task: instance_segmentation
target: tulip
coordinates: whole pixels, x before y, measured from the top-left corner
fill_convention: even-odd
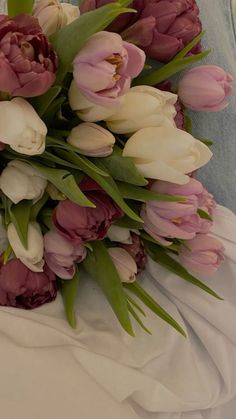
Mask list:
[[[178,94],[181,101],[188,108],[197,111],[216,112],[225,109],[228,105],[228,97],[232,94],[233,90],[232,83],[233,79],[231,75],[227,73],[220,67],[213,65],[203,65],[201,66],[195,67],[187,72],[180,81],[178,87]]]
[[[43,251],[44,247],[43,238],[39,224],[35,222],[30,222],[28,226],[28,245],[27,250],[23,245],[20,240],[15,227],[12,222],[8,226],[7,233],[9,242],[17,259],[20,259],[23,264],[28,267],[31,271],[36,272],[43,272],[44,261],[43,258]]]
[[[49,44],[45,35],[44,35],[37,19],[31,16],[22,14],[12,17],[1,15],[0,20],[0,91],[6,92],[13,96],[34,97],[47,92],[50,87],[54,82],[56,77],[57,63],[57,58],[56,54]]]
[[[81,262],[85,259],[86,255],[86,250],[84,246],[80,245],[74,245],[69,241],[60,235],[55,231],[52,230],[45,234],[44,239],[45,256],[45,260],[50,269],[61,279],[70,279],[74,277],[75,271],[75,263]]]
[[[73,73],[77,84],[82,94],[91,101],[101,106],[109,107],[117,105],[120,100],[120,96],[124,95],[129,89],[131,84],[131,80],[139,74],[143,68],[145,60],[145,54],[139,48],[132,44],[123,41],[119,34],[103,31],[94,34],[86,41],[73,62]]]
[[[109,248],[108,251],[115,266],[119,274],[121,281],[122,282],[126,283],[130,283],[135,282],[137,273],[137,266],[135,261],[132,257],[127,251],[122,248],[118,247],[114,248]]]
[[[224,260],[224,254],[223,256],[224,247],[222,243],[217,239],[204,234],[199,234],[193,239],[186,242],[186,246],[181,246],[181,251],[179,255],[181,263],[188,269],[191,271],[204,274],[213,274],[217,270]]]
[[[116,107],[109,108],[94,103],[89,100],[82,94],[77,85],[75,80],[72,80],[69,91],[69,103],[73,111],[75,111],[79,118],[84,121],[91,122],[95,122],[99,121],[104,120],[114,113],[116,108],[118,108],[124,97],[121,97],[119,102],[116,105]]]
[[[123,242],[120,246],[128,252],[132,257],[135,261],[137,266],[137,272],[139,273],[145,269],[147,261],[147,256],[145,253],[145,251],[143,243],[138,235],[134,233],[131,233],[131,243],[127,244]]]
[[[0,140],[11,147],[16,152],[28,155],[37,155],[43,153],[45,149],[45,143],[47,131],[47,128],[45,124],[40,118],[30,103],[21,98],[15,98],[10,101],[4,101],[0,102]]]
[[[176,114],[175,106],[174,106],[177,99],[176,95],[169,92],[163,91],[153,87],[147,86],[138,86],[130,89],[128,93],[124,97],[123,104],[118,108],[114,114],[106,118],[108,128],[113,132],[119,134],[124,134],[133,133],[142,128],[160,126],[170,126],[175,127],[174,118]]]
[[[0,188],[4,193],[12,202],[16,204],[24,199],[38,201],[43,195],[48,182],[43,178],[38,171],[28,164],[18,160],[11,160],[1,174],[0,179]]]
[[[189,176],[185,175],[205,165],[212,157],[212,153],[206,145],[196,139],[186,132],[176,128],[168,127],[151,127],[149,128],[144,128],[136,132],[126,143],[123,152],[123,156],[132,158],[138,170],[147,178],[164,180],[178,184],[184,184],[189,182]]]
[[[79,8],[71,4],[65,3],[61,3],[57,0],[38,0],[35,5],[34,9],[33,14],[39,21],[39,23],[42,28],[44,33],[49,36],[61,28],[67,25],[79,17],[80,13]]]
[[[109,229],[107,233],[107,237],[112,241],[127,244],[131,244],[132,242],[130,231],[129,229],[120,227],[115,225],[112,225]]]
[[[115,142],[115,138],[110,132],[99,125],[94,123],[84,122],[73,128],[67,140],[68,143],[79,149],[80,153],[87,156],[98,157],[104,157],[108,156],[112,153]]]
[[[6,264],[1,266],[0,271],[0,306],[9,306],[24,309],[33,309],[56,299],[57,293],[57,288],[55,275],[45,264],[43,272],[33,272],[26,267],[19,259],[12,259]]]
[[[197,233],[208,233],[213,223],[207,219],[203,219],[198,215],[197,211],[203,200],[204,189],[201,183],[195,179],[191,178],[187,184],[183,185],[177,185],[169,182],[157,181],[152,184],[151,189],[152,191],[172,196],[175,195],[183,197],[185,200],[184,202],[150,201],[143,205],[141,213],[144,223],[144,230],[156,240],[162,244],[167,246],[171,244],[171,240],[167,241],[166,238],[171,239],[175,238],[189,240],[195,237]]]

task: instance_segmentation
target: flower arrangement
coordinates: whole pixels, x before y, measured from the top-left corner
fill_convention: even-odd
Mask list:
[[[210,141],[194,138],[191,132],[191,122],[186,110],[203,111],[218,111],[226,108],[232,89],[232,77],[219,67],[206,65],[192,67],[176,82],[170,82],[171,77],[208,55],[211,50],[201,51],[202,29],[196,0],[119,0],[84,0],[80,7],[54,0],[8,0],[8,15],[0,15],[0,116],[1,166],[0,182],[1,214],[0,237],[1,256],[0,277],[0,305],[31,309],[54,300],[59,289],[63,297],[67,320],[72,327],[76,327],[75,306],[81,272],[85,271],[100,287],[122,326],[130,335],[134,335],[131,318],[149,333],[142,320],[143,304],[185,336],[184,330],[144,289],[139,275],[145,268],[149,258],[216,298],[220,298],[216,293],[195,277],[196,273],[211,274],[217,270],[224,258],[222,244],[209,234],[213,222],[215,205],[214,198],[195,177],[195,171],[207,163],[212,156]]]

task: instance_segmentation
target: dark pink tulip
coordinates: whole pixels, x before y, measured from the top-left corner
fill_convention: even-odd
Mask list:
[[[0,305],[29,309],[33,309],[48,302],[53,301],[56,297],[57,293],[56,280],[55,274],[45,265],[44,272],[32,272],[18,259],[13,259],[5,265],[2,265],[0,269]]]
[[[15,17],[9,17],[5,15],[0,15],[0,90],[8,93],[13,96],[31,97],[40,95],[47,91],[55,80],[55,75],[57,67],[57,59],[56,54],[50,46],[46,37],[43,33],[37,19],[31,16],[25,15],[19,15]]]
[[[85,193],[89,200],[93,202],[96,206],[96,208],[83,207],[72,202],[68,199],[60,202],[57,206],[54,213],[54,223],[57,230],[60,234],[74,244],[79,245],[83,242],[94,240],[101,240],[105,237],[110,226],[115,220],[123,216],[123,212],[103,190],[94,182],[89,179],[85,179],[80,185],[81,188]]]
[[[194,238],[186,242],[186,246],[181,246],[181,251],[179,255],[181,263],[189,270],[195,272],[205,274],[213,274],[219,267],[224,260],[224,254],[223,256],[224,247],[222,243],[218,240],[214,238],[204,234],[199,234]]]
[[[233,93],[233,89],[232,85],[233,77],[218,66],[212,65],[201,65],[193,68],[186,73],[185,74],[180,81],[178,87],[178,94],[181,101],[186,107],[195,111],[201,111],[216,112],[225,109],[228,105],[228,98]]]
[[[140,238],[137,234],[133,233],[131,233],[131,235],[132,243],[128,244],[120,243],[119,246],[126,250],[133,258],[135,261],[137,266],[138,272],[139,273],[144,270],[147,262],[147,258],[143,244]]]

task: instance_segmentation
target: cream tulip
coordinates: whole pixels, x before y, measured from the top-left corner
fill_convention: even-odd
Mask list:
[[[212,157],[212,153],[207,146],[186,132],[176,128],[170,127],[153,127],[149,128],[143,128],[130,137],[126,143],[123,152],[123,156],[132,158],[137,168],[146,178],[157,179],[179,184],[183,184],[188,183],[189,177],[187,174],[205,165]]]
[[[61,28],[67,25],[77,18],[79,17],[80,13],[79,8],[71,4],[66,3],[62,3],[58,0],[37,0],[33,11],[33,15],[39,20],[40,27],[41,26],[44,33],[49,36]]]
[[[1,174],[0,179],[0,188],[3,192],[12,202],[16,204],[24,199],[37,201],[41,198],[44,192],[47,185],[47,180],[42,177],[35,169],[28,164],[18,160],[11,160]]]
[[[109,248],[108,251],[117,270],[119,274],[121,281],[121,282],[130,283],[134,282],[136,280],[137,270],[137,266],[135,261],[132,257],[127,251],[122,248],[118,247],[114,247],[116,248]]]
[[[112,241],[121,243],[126,244],[132,244],[132,240],[130,232],[130,230],[126,228],[121,227],[114,225],[112,225],[109,229],[107,233],[107,237]]]
[[[80,153],[87,156],[98,157],[104,157],[108,156],[112,153],[115,142],[115,138],[112,133],[105,129],[99,125],[94,123],[84,122],[73,128],[67,140],[68,143],[79,149]]]
[[[0,102],[0,138],[2,142],[9,145],[16,152],[28,155],[37,155],[43,153],[45,149],[45,143],[47,131],[47,128],[45,124],[38,115],[31,104],[24,99],[16,97],[10,101],[4,101]]]
[[[119,134],[128,134],[133,133],[144,127],[167,126],[175,127],[174,118],[176,114],[175,104],[177,100],[177,95],[149,86],[138,86],[130,89],[128,93],[124,97],[124,102],[114,114],[106,118],[108,128],[113,132]]]
[[[28,226],[28,247],[26,250],[20,240],[15,227],[13,223],[9,224],[7,232],[9,242],[15,254],[16,258],[20,259],[23,264],[28,267],[31,271],[36,272],[43,272],[44,260],[43,261],[44,247],[44,243],[43,238],[39,224],[35,222],[30,222]]]
[[[76,84],[75,80],[73,80],[70,87],[69,92],[69,102],[72,110],[76,112],[80,119],[87,122],[95,122],[99,121],[104,120],[113,114],[115,111],[114,106],[112,109],[98,105],[93,103],[83,96]],[[123,100],[121,97],[121,102]]]

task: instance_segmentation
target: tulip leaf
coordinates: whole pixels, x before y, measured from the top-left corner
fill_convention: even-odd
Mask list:
[[[60,191],[69,199],[73,202],[79,205],[87,207],[94,207],[94,204],[90,201],[88,199],[83,193],[80,189],[71,173],[65,170],[46,167],[38,163],[31,161],[28,162],[45,177],[49,181]]]
[[[204,35],[205,35],[206,31],[203,31],[198,35],[188,44],[174,57],[174,60],[177,60],[181,58],[184,58],[192,49],[194,47],[200,42]]]
[[[142,219],[129,207],[123,199],[115,182],[112,177],[108,176],[109,177],[103,177],[94,171],[90,170],[88,166],[85,173],[93,179],[116,203],[130,218],[134,220],[142,223]],[[79,156],[75,153],[63,151],[58,151],[57,153],[67,160],[71,162],[76,164]],[[100,169],[105,170],[102,164],[99,160],[98,164]]]
[[[205,219],[211,221],[213,221],[212,217],[205,211],[200,208],[197,210],[197,212],[200,217],[200,218]]]
[[[152,334],[148,328],[147,330],[147,328],[142,321],[138,316],[134,309],[130,303],[128,303],[128,309],[130,313],[137,322],[141,327],[144,331],[150,335],[152,335]]]
[[[62,296],[67,320],[70,326],[74,329],[75,329],[77,324],[75,312],[75,305],[78,292],[79,282],[79,271],[77,267],[76,270],[74,277],[70,280],[61,280],[60,283],[60,289]]]
[[[185,123],[185,127],[186,131],[190,134],[192,134],[193,130],[192,125],[192,121],[190,117],[188,115],[184,114]]]
[[[133,9],[126,9],[119,1],[111,3],[82,15],[71,23],[58,31],[50,37],[51,42],[56,50],[60,60],[60,62],[65,68],[70,69],[73,60],[88,38],[95,33],[104,29],[119,15],[126,12],[133,12]],[[127,3],[123,1],[123,5]]]
[[[49,195],[45,192],[42,198],[33,205],[32,204],[30,215],[30,220],[32,221],[36,221],[38,215],[40,211],[45,205],[49,197]]]
[[[123,286],[135,295],[152,311],[158,316],[174,328],[181,334],[186,338],[186,334],[182,327],[175,321],[173,317],[166,312],[141,286],[137,281],[136,282],[129,284],[123,284]]]
[[[123,216],[122,218],[118,219],[115,223],[115,225],[121,227],[129,229],[138,229],[138,230],[143,228],[143,222],[141,222],[135,221],[127,216]]]
[[[20,240],[25,249],[28,249],[28,227],[30,219],[30,215],[32,202],[28,200],[24,200],[19,203],[18,204],[9,206],[9,212],[11,220],[11,221],[14,225]]]
[[[212,140],[207,139],[203,138],[198,138],[199,140],[200,141],[205,144],[205,145],[209,147],[213,145],[214,144]]]
[[[137,169],[132,159],[128,157],[122,157],[122,151],[119,147],[115,146],[112,153],[109,157],[101,158],[102,163],[106,169],[109,174],[116,180],[123,181],[135,185],[144,186],[148,184],[148,182],[140,173]],[[95,159],[95,162],[99,160]]]
[[[126,332],[132,336],[134,336],[134,334],[129,316],[127,300],[119,275],[105,246],[101,241],[90,242],[94,252],[89,252],[82,264],[83,267],[97,283],[99,285],[117,317],[120,323]]]
[[[122,182],[118,182],[117,184],[119,189],[121,193],[124,198],[129,199],[135,200],[143,202],[150,201],[156,201],[177,202],[184,202],[187,200],[186,199],[182,197],[165,194],[163,194],[156,192],[137,186],[131,185],[127,183]]]
[[[40,117],[42,117],[45,113],[52,103],[54,101],[61,91],[61,86],[52,86],[47,92],[42,95],[35,98],[31,99],[31,103],[37,112]]]
[[[154,245],[150,243],[145,242],[145,248],[149,256],[156,262],[168,270],[174,273],[186,281],[191,283],[216,298],[222,301],[222,298],[211,289],[202,282],[193,276],[178,262],[168,255],[166,251],[162,248]]]
[[[145,313],[135,300],[129,295],[131,294],[126,293],[126,297],[130,304],[134,306],[145,318],[146,316],[146,314]]]
[[[15,16],[21,14],[31,14],[32,12],[33,7],[34,3],[34,0],[7,0],[8,14],[10,16]]]

